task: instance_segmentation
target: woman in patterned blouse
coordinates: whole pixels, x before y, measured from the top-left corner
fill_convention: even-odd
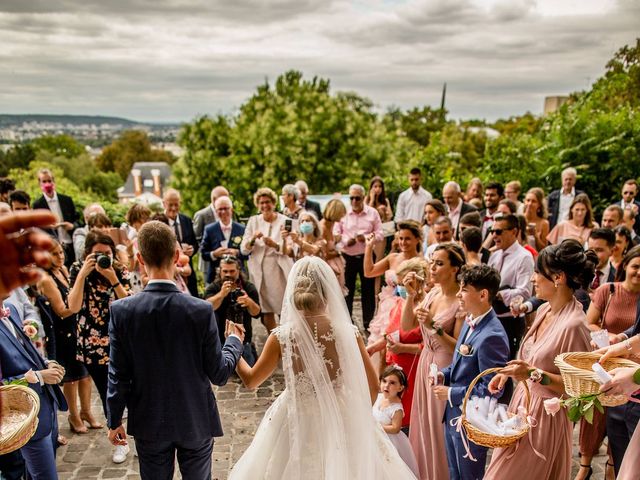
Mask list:
[[[128,296],[130,291],[129,274],[125,267],[114,260],[116,251],[113,239],[99,231],[90,231],[85,239],[84,262],[75,262],[70,268],[70,282],[69,305],[81,303],[77,325],[77,359],[85,365],[96,386],[101,398],[105,416],[107,415],[106,406],[109,354],[109,307],[112,301]]]

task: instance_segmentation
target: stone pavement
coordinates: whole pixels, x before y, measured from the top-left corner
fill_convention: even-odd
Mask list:
[[[235,376],[223,387],[214,387],[221,416],[225,436],[216,440],[213,453],[213,479],[225,480],[231,467],[247,448],[266,410],[284,388],[283,373],[279,370],[256,391],[248,390],[241,386],[240,380]],[[59,448],[57,462],[60,480],[83,479],[140,479],[137,457],[131,453],[124,464],[117,465],[111,462],[112,448],[106,437],[106,429],[92,430],[86,435],[71,434],[65,413],[58,416],[61,433],[69,439],[69,445]],[[594,469],[593,480],[600,480],[604,479],[605,447],[601,447],[601,452],[594,460],[593,465]],[[254,337],[260,349],[266,337],[266,331],[258,321],[254,322]],[[101,404],[94,389],[93,402],[93,410],[97,417],[101,417]],[[574,450],[573,469],[575,474],[579,465],[576,448],[578,428],[574,432]],[[176,468],[176,479],[182,478]],[[529,480],[525,473],[522,480]],[[360,313],[357,305],[354,311]],[[362,326],[360,318],[355,319]]]

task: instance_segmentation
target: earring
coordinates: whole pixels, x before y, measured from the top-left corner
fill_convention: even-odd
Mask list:
[[[556,289],[557,289],[559,285],[557,281],[553,283],[555,284],[554,285]]]

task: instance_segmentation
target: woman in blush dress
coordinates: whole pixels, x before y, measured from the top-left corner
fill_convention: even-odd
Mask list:
[[[363,265],[365,277],[374,278],[384,273],[386,283],[379,295],[379,300],[376,313],[369,326],[370,335],[368,342],[369,346],[381,340],[389,323],[390,314],[398,303],[402,303],[404,300],[400,292],[396,289],[397,284],[396,269],[403,261],[420,256],[420,247],[422,240],[420,225],[416,222],[411,220],[398,222],[397,240],[400,251],[399,253],[391,253],[374,264],[373,253],[375,246],[375,237],[371,234],[366,242]]]
[[[569,480],[571,472],[572,436],[573,425],[563,412],[553,416],[545,414],[543,401],[565,394],[564,384],[558,368],[554,363],[554,358],[562,352],[590,351],[590,336],[582,306],[574,296],[574,291],[580,288],[587,288],[593,278],[598,259],[592,250],[585,252],[580,241],[568,239],[557,245],[546,247],[538,256],[533,282],[538,297],[547,301],[537,312],[535,321],[523,340],[517,359],[510,361],[504,369],[491,380],[489,387],[490,393],[497,394],[511,377],[519,382],[509,406],[509,411],[514,412],[527,404],[523,382],[528,382],[531,398],[528,414],[538,423],[524,438],[514,445],[494,451],[491,463],[485,475],[486,479],[496,480],[516,478],[526,472],[526,477],[538,480]]]
[[[586,245],[592,229],[598,227],[597,223],[592,220],[594,219],[591,203],[589,197],[584,193],[576,196],[571,204],[569,212],[568,219],[557,224],[546,237],[550,244],[559,244],[563,239],[572,238],[579,240],[582,245]]]
[[[412,415],[409,438],[417,460],[421,479],[441,480],[449,478],[449,471],[447,462],[443,424],[445,403],[435,397],[432,386],[429,381],[430,365],[435,364],[439,370],[451,364],[457,338],[464,322],[464,315],[458,315],[459,303],[456,296],[460,287],[457,278],[462,267],[466,262],[462,248],[455,243],[444,243],[437,246],[431,258],[431,279],[436,285],[420,303],[415,300],[419,297],[416,274],[410,272],[405,276],[404,284],[408,294],[404,308],[401,325],[403,330],[409,331],[417,326],[421,328],[424,345],[419,361],[413,398]]]

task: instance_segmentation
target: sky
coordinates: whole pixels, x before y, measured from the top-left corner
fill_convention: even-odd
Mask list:
[[[393,105],[404,109],[425,105],[439,106],[443,83],[447,82],[447,102],[450,118],[495,120],[527,112],[541,114],[545,95],[563,95],[586,88],[604,72],[605,64],[619,48],[640,37],[640,1],[636,0],[151,0],[0,0],[0,113],[57,113],[120,116],[136,120],[160,122],[189,121],[201,114],[233,114],[255,91],[256,87],[290,69],[301,70],[307,78],[317,76],[330,79],[332,91],[353,91],[370,99],[381,113]]]

